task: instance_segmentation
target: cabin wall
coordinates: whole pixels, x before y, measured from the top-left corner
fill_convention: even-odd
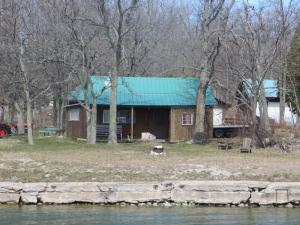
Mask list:
[[[135,120],[133,126],[133,135],[134,139],[141,139],[141,132],[149,132],[155,135],[159,139],[169,139],[169,114],[170,108],[146,107],[136,107],[133,109]],[[126,124],[122,124],[122,134],[123,138],[131,137],[131,124],[130,123]],[[110,108],[106,106],[98,106],[97,124],[103,124],[103,110]],[[118,107],[118,110],[130,110],[131,112],[131,107]]]
[[[194,132],[194,125],[182,125],[182,113],[186,112],[194,114],[194,122],[195,120],[195,108],[147,108],[134,108],[135,120],[133,128],[133,135],[135,139],[141,139],[141,132],[149,132],[155,135],[160,139],[165,139],[173,141],[187,141],[192,139]],[[69,110],[76,108],[76,107],[68,108],[65,113],[66,119],[66,134],[68,137],[81,138],[86,138],[86,116],[85,111],[82,107],[78,106],[79,110],[79,121],[69,121]],[[207,106],[206,111],[206,129],[208,137],[212,137],[213,131],[213,108]],[[122,124],[123,138],[126,138],[131,135],[131,124]],[[98,106],[97,124],[103,124],[103,110],[109,107],[102,107]],[[119,108],[122,109],[131,109],[129,108]]]
[[[86,130],[86,114],[85,109],[79,106],[75,106],[77,107],[73,107],[67,108],[65,115],[66,127],[66,133],[67,137],[78,138],[86,138],[87,133]],[[70,121],[69,118],[69,111],[75,108],[79,108],[79,121]]]
[[[171,108],[170,113],[170,140],[173,141],[187,141],[192,139],[193,138],[194,130],[194,123],[193,125],[182,125],[182,114],[185,113],[193,113],[194,117],[194,122],[195,124],[195,115],[196,111],[195,108]],[[205,124],[206,128],[206,132],[209,138],[211,138],[213,134],[213,108],[211,107],[207,107],[206,110]]]

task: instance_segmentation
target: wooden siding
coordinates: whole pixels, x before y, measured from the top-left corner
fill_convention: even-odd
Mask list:
[[[171,108],[170,113],[170,140],[173,141],[186,141],[192,139],[194,130],[194,125],[182,125],[182,113],[186,112],[187,113],[193,113],[194,115],[194,121],[195,119],[195,109],[191,108]]]
[[[170,140],[173,141],[187,141],[192,139],[193,138],[194,130],[194,125],[182,125],[182,113],[186,112],[187,113],[193,113],[194,115],[194,124],[195,122],[195,112],[196,112],[195,108],[171,108],[170,113]],[[209,138],[211,138],[213,134],[213,110],[211,107],[207,107],[206,110],[206,116],[205,120],[206,132]]]
[[[160,139],[164,139],[174,141],[184,141],[191,140],[193,136],[194,130],[194,125],[182,125],[181,117],[183,112],[194,113],[194,121],[195,119],[195,108],[152,108],[140,107],[135,109],[134,107],[135,121],[133,128],[133,135],[135,139],[141,139],[141,132],[149,132],[155,135]],[[77,106],[80,110],[80,121],[69,121],[69,113],[68,111],[73,108],[68,108],[65,113],[67,122],[66,129],[66,135],[69,137],[82,138],[86,138],[86,118],[85,111],[81,106]],[[212,138],[213,128],[213,112],[212,108],[206,108],[206,128],[208,136]],[[124,139],[131,135],[131,124],[122,124],[123,133],[122,134]],[[97,124],[103,124],[103,109],[109,109],[108,107],[104,107],[98,106]],[[121,107],[117,109],[125,109],[130,110],[130,107]]]
[[[67,108],[65,115],[66,121],[66,134],[68,137],[79,138],[86,138],[86,116],[85,111],[82,107],[78,106],[74,107]],[[79,114],[79,121],[69,121],[69,109],[79,108],[80,109]]]

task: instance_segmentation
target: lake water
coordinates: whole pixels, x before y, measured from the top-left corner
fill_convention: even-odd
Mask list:
[[[115,207],[93,206],[32,206],[24,206],[20,207],[16,206],[2,205],[0,208],[0,225],[15,225],[28,224],[67,225],[65,224],[80,225],[98,224],[113,225],[166,225],[170,224],[175,225],[190,225],[194,224],[221,225],[300,225],[300,208],[235,208],[209,207],[187,208],[189,207],[173,207],[169,208],[157,207]]]

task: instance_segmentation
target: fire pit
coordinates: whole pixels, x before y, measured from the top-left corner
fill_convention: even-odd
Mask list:
[[[156,147],[155,145],[151,151],[151,155],[160,155],[164,154],[164,149],[162,145],[157,145]]]

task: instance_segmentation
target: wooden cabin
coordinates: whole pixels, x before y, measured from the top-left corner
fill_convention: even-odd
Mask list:
[[[194,77],[182,78],[184,77],[119,77],[118,82],[117,115],[117,124],[122,127],[122,134],[123,138],[140,139],[142,133],[147,132],[151,133],[158,139],[162,139],[170,141],[186,141],[192,138],[194,131],[197,91],[199,84],[199,79]],[[78,102],[83,101],[83,92],[78,86],[73,93],[69,95],[69,105],[66,107],[67,113],[66,135],[71,137],[86,138],[86,120],[85,111]],[[98,105],[97,112],[97,124],[109,124],[109,110],[110,88],[107,88],[97,100]],[[218,103],[213,95],[211,87],[208,87],[206,94],[206,120],[207,134],[212,137],[213,121],[213,107]],[[96,92],[102,88],[108,78],[105,76],[92,76],[92,82]]]

